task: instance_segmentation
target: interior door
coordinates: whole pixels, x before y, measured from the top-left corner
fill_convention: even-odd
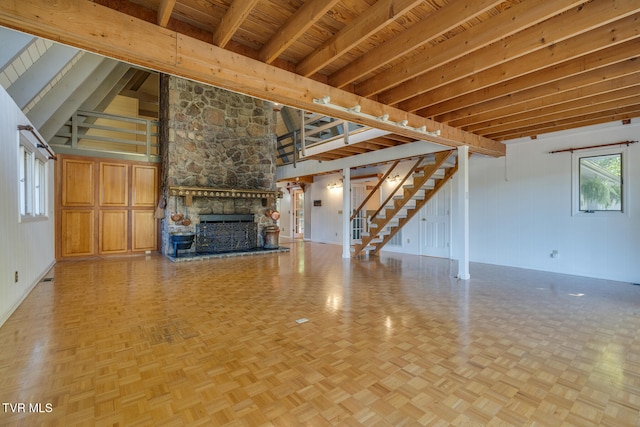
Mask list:
[[[450,258],[450,215],[451,185],[448,181],[422,209],[420,214],[421,220],[421,255],[445,258]]]
[[[304,238],[304,192],[301,188],[292,190],[293,210],[293,238],[295,239]]]
[[[361,239],[362,233],[367,231],[366,216],[366,208],[360,210],[351,222],[351,241],[353,244],[353,240]],[[351,188],[351,205],[352,211],[349,215],[353,215],[353,211],[363,202],[367,195],[366,192],[366,183],[352,183]]]

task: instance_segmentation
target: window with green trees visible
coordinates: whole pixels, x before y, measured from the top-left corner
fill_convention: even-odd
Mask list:
[[[616,153],[607,155],[580,157],[579,162],[579,210],[584,212],[607,211],[623,211],[623,194],[622,190],[623,186],[622,173],[622,153]]]
[[[590,149],[576,149],[572,154],[572,215],[583,216],[609,216],[619,214],[629,215],[630,198],[630,184],[628,180],[629,169],[627,151],[627,146],[613,146]]]

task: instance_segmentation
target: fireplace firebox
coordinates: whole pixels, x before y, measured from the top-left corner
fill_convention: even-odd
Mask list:
[[[196,252],[201,253],[214,253],[240,251],[245,251],[258,247],[258,237],[257,228],[258,224],[254,220],[254,214],[240,215],[242,214],[218,215],[213,215],[200,215],[200,223],[196,225]]]

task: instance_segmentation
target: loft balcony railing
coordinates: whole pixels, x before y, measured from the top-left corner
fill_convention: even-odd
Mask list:
[[[158,121],[141,118],[123,116],[92,111],[78,110],[65,124],[49,143],[56,153],[67,154],[93,155],[107,157],[114,157],[156,162],[160,162],[160,150],[158,140]]]

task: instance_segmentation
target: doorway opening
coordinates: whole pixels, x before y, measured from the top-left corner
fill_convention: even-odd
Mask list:
[[[451,208],[451,183],[447,182],[422,209],[421,215],[421,255],[443,258],[451,258],[450,248]]]
[[[301,189],[293,189],[292,192],[293,217],[292,220],[293,229],[292,236],[295,239],[300,239],[304,238],[304,191]]]

